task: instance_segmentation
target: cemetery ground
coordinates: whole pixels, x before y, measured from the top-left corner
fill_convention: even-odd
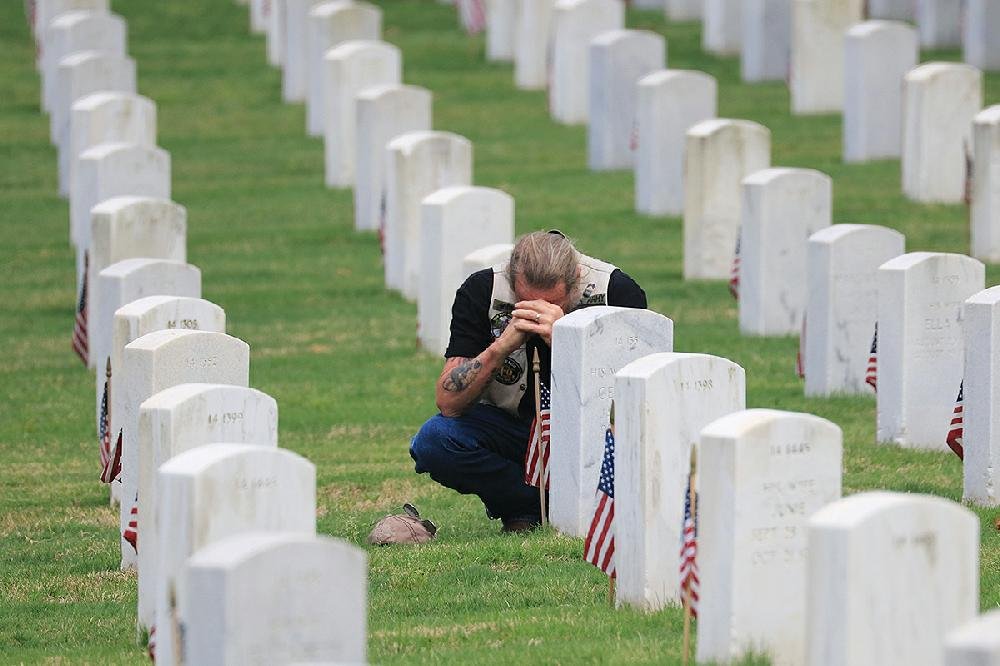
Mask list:
[[[279,72],[266,64],[263,37],[248,35],[246,9],[228,1],[114,2],[112,9],[128,20],[130,54],[137,60],[139,91],[158,105],[159,144],[173,155],[173,199],[188,208],[188,260],[203,272],[204,297],[226,308],[229,332],[252,345],[251,384],[279,401],[280,445],[308,457],[318,467],[318,531],[361,544],[374,521],[410,500],[441,527],[436,542],[417,548],[370,549],[369,655],[372,662],[679,663],[682,613],[677,607],[653,614],[608,608],[606,576],[581,560],[582,542],[547,531],[503,536],[474,497],[459,496],[414,473],[407,452],[408,438],[434,410],[433,386],[442,362],[414,346],[415,306],[384,290],[377,235],[353,231],[351,191],[324,188],[322,141],[306,137],[304,106],[281,103]],[[68,204],[57,196],[56,152],[48,143],[46,118],[39,111],[33,47],[19,1],[0,3],[0,32],[6,56],[0,63],[0,271],[0,489],[0,662],[138,663],[146,658],[135,642],[136,578],[118,571],[117,517],[101,484],[93,416],[93,379],[70,350],[74,300],[73,256],[67,238]],[[728,357],[746,368],[748,406],[812,412],[844,428],[844,494],[878,488],[962,498],[962,465],[952,453],[914,451],[874,445],[875,401],[867,398],[806,399],[794,370],[796,338],[755,339],[738,335],[736,306],[723,282],[682,282],[680,218],[649,218],[634,214],[631,172],[591,173],[586,168],[584,127],[559,127],[548,119],[545,94],[514,91],[510,66],[485,64],[482,38],[466,38],[455,24],[454,9],[426,0],[383,0],[385,39],[403,49],[405,81],[434,91],[434,128],[460,133],[474,142],[474,183],[504,189],[516,199],[517,233],[555,226],[577,240],[581,250],[620,265],[645,287],[651,308],[675,320],[675,349]],[[665,24],[659,13],[631,11],[627,26],[655,29],[667,35],[669,67],[699,69],[719,78],[719,116],[763,122],[773,133],[773,165],[818,168],[834,177],[834,221],[888,225],[906,233],[908,250],[968,252],[966,208],[908,203],[901,194],[898,161],[846,166],[840,159],[840,119],[835,116],[792,117],[784,84],[739,84],[737,59],[703,55],[698,24]],[[981,609],[1000,607],[1000,534],[993,525],[1000,510],[975,510],[981,520]],[[1000,103],[1000,74],[986,75],[986,105]],[[1000,284],[1000,265],[987,267],[987,285]],[[958,52],[923,53],[923,59],[958,59]],[[662,557],[677,558],[677,546],[666,543]],[[941,387],[951,401],[957,387]]]

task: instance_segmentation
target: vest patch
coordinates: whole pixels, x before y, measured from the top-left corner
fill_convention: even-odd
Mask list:
[[[514,385],[520,380],[524,372],[524,368],[512,357],[507,357],[497,371],[495,377],[498,382],[505,385]]]

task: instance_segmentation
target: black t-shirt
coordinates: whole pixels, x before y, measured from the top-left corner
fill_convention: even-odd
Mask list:
[[[446,358],[458,357],[475,358],[494,342],[489,317],[489,308],[493,287],[494,269],[488,268],[472,274],[457,291],[452,310],[450,340],[445,354]],[[647,307],[646,295],[640,286],[629,276],[619,269],[615,269],[610,276],[607,298],[607,305],[643,309]],[[544,383],[549,382],[551,350],[538,336],[532,336],[526,344],[529,364],[537,347],[539,352],[541,375]],[[519,413],[524,420],[531,420],[534,416],[534,373],[528,372],[527,390],[519,406]]]

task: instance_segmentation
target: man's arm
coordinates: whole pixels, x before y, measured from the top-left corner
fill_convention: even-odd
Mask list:
[[[526,336],[513,326],[508,326],[504,333],[475,358],[453,357],[448,359],[436,384],[436,401],[438,409],[445,417],[455,417],[460,415],[479,398],[506,357],[523,344]]]

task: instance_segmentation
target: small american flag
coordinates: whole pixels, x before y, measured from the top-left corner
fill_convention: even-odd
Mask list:
[[[964,428],[964,419],[963,415],[964,409],[963,403],[964,395],[964,379],[960,386],[949,429],[946,440],[948,446],[959,458],[964,460],[963,438]]]
[[[738,234],[731,267],[730,278],[728,284],[729,291],[734,299],[739,300],[740,272],[740,266],[741,238]]]
[[[681,549],[680,550],[680,587],[683,600],[687,598],[688,591],[690,588],[690,607],[692,616],[697,618],[697,610],[700,586],[697,562],[697,521],[692,509],[690,482],[685,495],[685,502]]]
[[[122,441],[122,432],[119,431],[114,448],[109,453],[100,478],[103,483],[110,484],[120,477],[121,469]]]
[[[871,386],[872,390],[877,392],[877,358],[878,336],[878,326],[876,321],[875,330],[870,348],[870,354],[866,371],[865,382]]]
[[[540,460],[544,463],[545,473],[545,488],[549,490],[551,477],[549,464],[550,454],[551,400],[550,390],[544,381],[539,381],[540,403],[540,425],[537,417],[532,423],[529,444],[525,458],[525,483],[535,487],[539,487],[539,476],[541,472]]]
[[[477,34],[485,30],[487,24],[485,0],[458,0],[458,8],[460,20],[463,27],[467,34],[472,35]]]
[[[111,429],[109,407],[110,409],[110,397],[109,395],[111,382],[110,375],[110,361],[109,359],[106,374],[106,380],[101,400],[99,426],[99,451],[102,470],[106,468],[111,457],[111,438],[110,431]]]
[[[82,361],[87,366],[89,361],[88,336],[87,307],[87,281],[89,262],[89,256],[85,252],[84,261],[84,267],[79,300],[75,316],[75,321],[72,336],[72,348]]]
[[[596,566],[613,579],[616,575],[614,558],[615,542],[613,530],[614,512],[614,435],[611,428],[607,428],[605,438],[605,447],[599,482],[597,489],[597,507],[585,541],[584,556],[586,561]]]
[[[137,553],[137,531],[138,509],[138,499],[136,494],[130,513],[130,518],[126,528],[122,534],[123,537],[133,548]]]

